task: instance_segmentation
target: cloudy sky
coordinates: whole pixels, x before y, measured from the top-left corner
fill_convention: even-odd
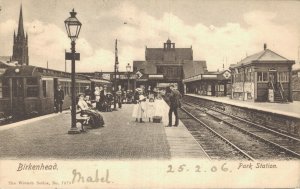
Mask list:
[[[67,37],[64,25],[64,20],[69,17],[69,11],[73,8],[78,12],[77,17],[83,25],[76,47],[77,51],[81,53],[81,61],[77,63],[77,70],[84,71],[112,71],[114,62],[114,47],[115,39],[118,39],[120,70],[124,70],[127,63],[132,64],[132,60],[145,60],[145,46],[155,48],[162,47],[163,43],[169,38],[176,43],[176,47],[193,47],[194,60],[206,60],[210,71],[221,69],[223,62],[226,67],[237,62],[246,56],[261,51],[263,47],[263,43],[267,43],[268,48],[291,60],[298,60],[298,51],[300,47],[300,1],[245,1],[231,0],[227,1],[215,0],[191,0],[187,1],[181,0],[129,0],[125,1],[115,0],[19,0],[0,0],[1,11],[0,16],[0,56],[12,56],[13,31],[17,29],[20,7],[22,2],[25,28],[29,37],[29,48],[30,64],[45,67],[48,60],[50,68],[64,70],[64,51],[70,49],[70,41]],[[68,72],[70,64],[68,61]]]

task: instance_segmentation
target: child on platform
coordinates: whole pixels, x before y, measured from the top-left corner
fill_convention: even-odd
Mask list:
[[[147,104],[147,115],[149,119],[149,122],[151,122],[151,118],[153,122],[153,116],[155,115],[155,111],[156,109],[154,97],[150,96],[149,98],[149,102]]]

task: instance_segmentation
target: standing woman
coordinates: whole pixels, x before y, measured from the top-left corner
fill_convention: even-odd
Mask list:
[[[140,123],[144,123],[143,118],[147,118],[147,106],[146,102],[147,98],[143,95],[141,94],[139,97],[139,105],[138,114],[140,121]]]
[[[134,121],[138,122],[139,114],[140,103],[139,102],[139,97],[142,92],[142,89],[140,88],[136,88],[135,90],[133,102],[135,104],[133,110],[132,117],[137,119]]]
[[[99,87],[95,87],[95,92],[94,92],[96,104],[96,109],[99,110],[100,110],[100,88]]]

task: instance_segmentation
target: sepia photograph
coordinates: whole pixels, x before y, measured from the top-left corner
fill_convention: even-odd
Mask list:
[[[21,188],[48,188],[52,189],[77,188],[300,188],[300,1],[292,0],[283,1],[277,0],[106,0],[0,0],[0,189]]]

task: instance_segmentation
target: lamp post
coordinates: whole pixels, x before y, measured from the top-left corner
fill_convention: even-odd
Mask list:
[[[128,77],[127,90],[129,90],[129,86],[130,82],[129,84],[130,75],[131,67],[129,63],[128,63],[126,67],[126,69],[128,76],[127,74]]]
[[[65,58],[66,60],[70,60],[72,61],[71,68],[71,97],[72,101],[71,116],[71,127],[69,131],[68,130],[68,134],[76,134],[80,133],[80,132],[76,126],[76,99],[75,92],[76,94],[75,85],[75,62],[76,60],[80,60],[80,54],[76,52],[75,47],[76,43],[75,42],[80,32],[81,26],[82,25],[80,21],[76,18],[76,14],[78,14],[73,9],[70,13],[70,17],[64,21],[66,29],[68,36],[71,40],[71,53],[67,52],[65,54]]]

